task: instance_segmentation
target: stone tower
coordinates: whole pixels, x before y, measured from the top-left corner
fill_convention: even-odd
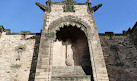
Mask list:
[[[37,66],[36,70],[35,81],[109,81],[105,63],[101,46],[94,17],[94,13],[98,8],[102,6],[101,4],[97,6],[91,8],[91,4],[90,0],[89,0],[85,3],[78,3],[72,0],[65,0],[61,2],[51,2],[51,0],[47,0],[46,5],[46,6],[42,4],[38,3],[36,3],[44,12],[45,13],[43,29],[42,30],[40,44],[38,58]]]

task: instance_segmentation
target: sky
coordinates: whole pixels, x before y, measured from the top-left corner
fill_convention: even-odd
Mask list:
[[[13,32],[27,31],[31,31],[33,33],[39,33],[43,27],[44,13],[39,7],[35,5],[35,2],[38,2],[42,4],[45,4],[46,0],[0,0],[0,25],[3,25],[5,29],[10,29],[12,33]],[[122,33],[123,30],[128,30],[129,27],[133,27],[134,25],[137,21],[137,0],[91,0],[92,6],[92,7],[99,4],[103,4],[103,5],[100,9],[95,12],[95,17],[97,28],[99,33],[110,32],[118,33]],[[84,3],[88,0],[73,0],[76,1],[79,3]],[[52,0],[50,1],[56,2],[60,2],[63,0]]]

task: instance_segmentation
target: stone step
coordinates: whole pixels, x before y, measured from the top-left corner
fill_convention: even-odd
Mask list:
[[[73,66],[55,66],[53,67],[52,68],[52,76],[71,76],[69,75],[73,76],[77,76],[75,75],[80,76],[84,76],[92,74],[91,72],[91,68],[89,67]],[[87,74],[87,72],[88,72],[88,73]]]
[[[51,81],[91,81],[91,76],[61,76],[63,77],[53,76],[55,77],[51,77]]]
[[[47,70],[47,68],[43,68],[45,69],[37,69],[36,72],[46,72]]]

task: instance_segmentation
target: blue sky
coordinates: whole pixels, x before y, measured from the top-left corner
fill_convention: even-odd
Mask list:
[[[44,16],[44,12],[41,10],[35,4],[35,2],[39,2],[40,3],[45,4],[46,0],[0,0],[0,25],[2,25],[7,29],[11,29],[11,32],[29,31],[30,31],[34,33],[37,32],[38,32],[42,29]],[[137,0],[91,0],[92,4],[92,6],[98,5],[98,4],[102,3],[103,5],[100,9],[95,12],[95,18],[97,26],[98,32],[100,33],[109,32],[109,31],[117,33],[122,33],[123,30],[127,30],[129,27],[133,27],[135,23],[136,21],[137,23]],[[88,0],[74,0],[80,3],[86,2]],[[58,2],[63,1],[61,0],[53,0],[51,1]]]

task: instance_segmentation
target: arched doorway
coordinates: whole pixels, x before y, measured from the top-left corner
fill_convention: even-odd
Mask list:
[[[69,26],[64,25],[64,27],[61,27],[60,30],[56,31],[56,39],[53,45],[53,58],[52,65],[56,67],[60,66],[67,67],[75,67],[79,66],[82,67],[83,72],[87,75],[91,75],[92,73],[91,63],[90,59],[90,55],[89,51],[88,42],[87,38],[85,34],[81,29],[76,26],[68,25]]]

